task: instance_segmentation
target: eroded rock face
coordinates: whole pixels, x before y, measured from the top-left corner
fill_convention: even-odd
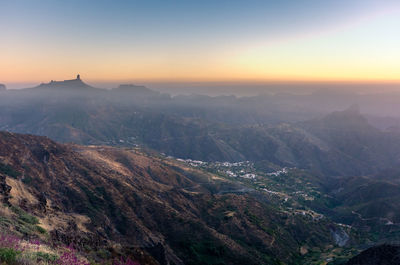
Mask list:
[[[65,229],[57,229],[50,231],[50,237],[52,240],[52,242],[61,242],[67,245],[73,245],[76,249],[80,250],[84,250],[85,248],[89,246],[92,248],[96,249],[105,243],[98,235],[91,233],[85,233],[79,230],[75,223],[69,223]]]
[[[38,210],[42,211],[40,212],[46,213],[47,200],[45,195],[43,192],[38,195],[38,202],[39,202],[37,206]]]
[[[9,206],[11,205],[9,201],[10,197],[11,186],[7,185],[6,180],[6,175],[0,173],[0,194],[2,198],[2,202]]]
[[[331,234],[334,239],[336,244],[341,247],[345,246],[346,245],[350,238],[348,234],[341,228],[331,228]]]

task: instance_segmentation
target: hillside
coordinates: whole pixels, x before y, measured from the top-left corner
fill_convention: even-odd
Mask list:
[[[13,209],[20,209],[38,218],[40,227],[44,228],[51,242],[74,245],[92,259],[99,259],[99,251],[105,248],[107,255],[125,255],[144,264],[241,264],[273,264],[280,260],[292,264],[301,263],[300,246],[319,247],[332,244],[331,230],[335,225],[326,220],[312,221],[299,215],[292,215],[277,209],[256,192],[236,194],[235,190],[241,190],[240,185],[198,170],[188,168],[171,160],[165,160],[136,151],[100,146],[61,145],[42,137],[1,132],[0,137],[0,175],[2,180],[1,191],[3,202]],[[15,214],[8,214],[1,224],[2,230],[16,233],[25,237],[44,238],[17,221]],[[233,191],[219,194],[220,189]]]

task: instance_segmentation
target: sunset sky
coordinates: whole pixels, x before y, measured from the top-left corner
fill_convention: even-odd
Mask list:
[[[302,0],[256,1],[214,0],[210,1],[170,0],[157,1],[53,0],[0,0],[0,83],[10,84],[48,81],[52,79],[61,80],[74,77],[78,72],[90,82],[119,82],[152,81],[157,82],[264,81],[400,81],[400,1]]]

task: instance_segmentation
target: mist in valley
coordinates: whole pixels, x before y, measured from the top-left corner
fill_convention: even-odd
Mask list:
[[[261,265],[372,265],[400,264],[400,52],[400,4],[396,1],[252,1],[33,1],[0,1],[0,264],[23,265]]]
[[[24,143],[22,134],[45,136],[55,141],[69,145],[79,144],[78,152],[91,152],[83,146],[110,146],[142,153],[176,166],[172,169],[185,175],[192,184],[168,184],[208,196],[244,196],[278,208],[278,214],[294,216],[296,225],[290,229],[298,230],[298,218],[303,218],[307,226],[316,225],[302,240],[317,240],[318,244],[333,244],[335,251],[348,258],[354,253],[382,242],[394,244],[398,242],[397,228],[400,224],[399,206],[400,192],[399,174],[400,170],[400,110],[397,103],[400,99],[400,94],[393,92],[365,93],[355,90],[318,89],[299,93],[292,92],[262,93],[256,96],[185,94],[173,95],[140,85],[124,84],[111,88],[96,88],[87,83],[78,75],[75,79],[44,83],[34,87],[22,89],[4,89],[0,91],[0,130],[19,134],[3,138],[16,137],[19,145]],[[39,163],[45,163],[66,151],[56,151],[59,147],[42,151],[34,147],[32,152],[39,155]],[[204,183],[204,178],[184,171],[189,167],[207,174],[217,174],[221,180]],[[334,249],[328,247],[312,255],[304,254],[302,260],[306,261],[315,256],[322,257]],[[119,163],[129,171],[131,167],[122,153],[109,163]],[[275,254],[271,255],[292,263],[294,259]],[[160,181],[158,174],[147,168],[151,177]],[[161,244],[169,244],[176,249],[181,249],[173,240]],[[258,255],[250,255],[256,264],[260,261]],[[285,249],[291,254],[295,244]],[[119,234],[126,236],[130,234],[120,229]],[[322,229],[317,239],[314,234],[318,229]],[[98,148],[96,157],[104,154]],[[285,226],[275,220],[274,226]],[[109,233],[108,238],[114,240],[115,236]],[[308,241],[307,248],[315,244]],[[95,162],[94,167],[104,162]],[[24,173],[27,166],[21,166]],[[86,214],[85,208],[78,208]],[[256,218],[266,218],[265,214]]]

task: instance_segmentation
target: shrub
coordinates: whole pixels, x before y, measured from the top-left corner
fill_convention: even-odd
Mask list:
[[[28,185],[32,183],[33,179],[33,178],[29,176],[25,176],[22,180],[23,183]]]
[[[33,224],[34,225],[39,224],[39,220],[36,217],[29,214],[20,208],[13,206],[11,208],[13,212],[17,214],[19,219],[24,222],[29,224]]]
[[[1,262],[5,262],[7,264],[14,264],[16,261],[17,255],[20,254],[20,251],[10,248],[0,248],[0,260]]]
[[[96,255],[101,258],[103,259],[107,259],[111,258],[111,254],[108,250],[104,249],[101,249],[97,251]]]
[[[37,225],[36,228],[39,233],[44,234],[47,232],[43,227]]]
[[[57,261],[60,258],[57,255],[43,252],[40,251],[35,253],[35,257],[38,261],[42,261],[50,263]]]
[[[140,264],[136,262],[131,260],[132,259],[126,258],[128,259],[123,259],[122,257],[118,260],[114,260],[113,265],[140,265]]]
[[[0,162],[0,173],[2,173],[6,175],[16,179],[17,178],[22,174],[16,171],[11,167],[8,165],[4,164]]]

